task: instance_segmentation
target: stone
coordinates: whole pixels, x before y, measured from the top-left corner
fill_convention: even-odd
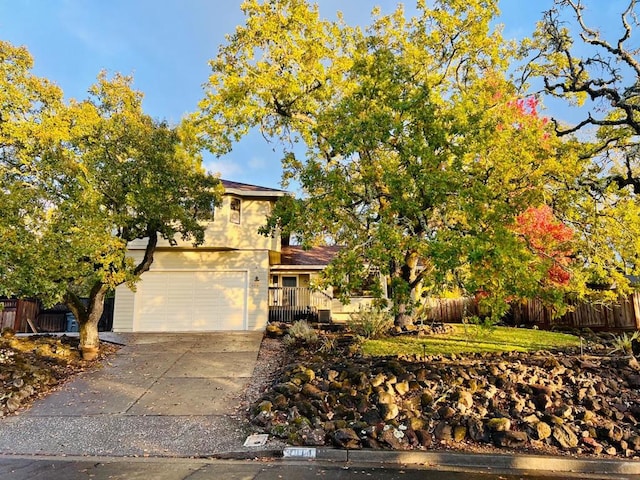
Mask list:
[[[522,446],[528,442],[528,436],[525,432],[519,431],[514,431],[508,430],[494,433],[493,437],[495,445],[500,447],[513,448]]]
[[[256,408],[254,413],[267,412],[271,412],[273,407],[273,403],[267,400],[263,400],[265,401],[260,402]]]
[[[541,393],[532,397],[531,399],[535,407],[539,411],[544,411],[548,409],[552,404],[550,397],[547,394]]]
[[[490,430],[494,432],[501,431],[506,431],[511,429],[511,420],[508,418],[499,417],[501,418],[495,418],[489,419],[486,423],[486,427]]]
[[[308,397],[318,399],[323,399],[325,395],[325,392],[324,392],[317,387],[312,384],[308,383],[305,383],[302,389],[302,393]]]
[[[391,404],[395,402],[395,396],[391,394],[386,391],[382,390],[383,391],[378,392],[378,403],[381,405],[386,405]]]
[[[407,426],[409,430],[413,430],[416,431],[424,429],[426,422],[422,418],[416,417],[410,417],[407,422]]]
[[[400,413],[399,407],[394,403],[389,404],[385,404],[381,405],[381,410],[383,421],[387,421],[395,419]]]
[[[386,378],[384,374],[382,373],[378,373],[370,382],[373,387],[377,387],[381,385],[385,382]]]
[[[409,384],[407,381],[403,381],[395,384],[394,388],[398,395],[402,396],[409,392]]]
[[[552,433],[553,437],[562,449],[569,449],[577,447],[578,443],[578,439],[574,432],[566,425],[557,425],[553,427]]]
[[[428,391],[426,391],[422,393],[421,398],[421,403],[423,407],[427,407],[433,404],[434,400],[433,394]]]
[[[325,445],[326,441],[325,442],[326,433],[323,429],[317,428],[307,431],[301,432],[301,437],[304,445],[309,446],[321,446]]]
[[[400,437],[395,434],[396,430],[394,429],[383,430],[379,438],[379,441],[384,444],[388,445],[391,449],[396,450],[402,450],[406,448],[401,439],[405,436]]]
[[[447,405],[445,405],[438,409],[438,413],[441,419],[449,419],[453,417],[456,413],[455,409]]]
[[[433,439],[431,434],[426,430],[416,430],[415,433],[419,442],[422,447],[426,448],[430,448],[433,442]]]
[[[333,432],[331,437],[335,445],[340,448],[351,449],[361,449],[361,443],[360,439],[354,430],[350,428],[340,428]]]
[[[640,451],[640,435],[631,435],[628,440],[629,449],[630,448],[636,451]]]
[[[538,422],[535,426],[537,437],[539,440],[543,440],[550,437],[552,433],[552,430],[548,423],[542,422]]]
[[[604,448],[598,441],[591,437],[585,437],[581,440],[584,445],[585,445],[595,454],[601,454],[604,449]]]
[[[628,375],[627,378],[627,382],[630,388],[636,389],[640,388],[640,375],[634,374],[632,375]]]
[[[448,423],[444,421],[440,421],[436,426],[434,431],[434,435],[437,440],[451,441],[453,437],[453,433],[452,428]]]
[[[479,418],[470,418],[467,423],[467,427],[469,436],[473,441],[478,442],[482,442],[486,443],[490,440],[490,436],[483,423]]]
[[[284,394],[282,395],[287,395],[291,396],[300,391],[300,387],[292,382],[284,382],[274,386],[275,391]]]
[[[621,427],[615,424],[611,424],[608,430],[607,434],[607,438],[612,441],[616,442],[620,442],[623,438],[624,433]]]
[[[464,390],[461,390],[457,392],[457,398],[458,402],[468,408],[472,407],[474,402],[472,394],[468,391]]]
[[[467,429],[468,428],[463,425],[456,425],[453,429],[453,440],[456,442],[461,442],[466,438],[467,434]]]

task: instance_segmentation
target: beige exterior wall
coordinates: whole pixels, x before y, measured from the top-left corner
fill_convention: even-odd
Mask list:
[[[215,218],[212,222],[208,222],[204,242],[199,248],[221,248],[280,251],[280,238],[278,234],[273,237],[260,235],[257,230],[266,224],[266,220],[271,211],[272,205],[270,201],[262,199],[241,198],[230,195],[225,195],[221,206],[216,209]],[[230,221],[231,212],[230,205],[232,198],[239,198],[241,202],[241,217],[239,225]],[[144,249],[147,243],[146,238],[129,243],[129,249]],[[190,242],[184,242],[178,238],[178,246],[188,248],[192,246]],[[168,241],[159,240],[158,247],[169,247]]]
[[[268,315],[268,299],[269,263],[267,250],[229,251],[213,251],[201,249],[190,249],[171,248],[158,250],[154,256],[154,261],[150,271],[199,271],[246,271],[248,275],[247,310],[247,330],[261,330],[266,326]],[[125,286],[119,286],[116,291],[113,330],[123,332],[132,331],[134,318],[136,295]],[[132,257],[139,261],[142,255],[141,251],[132,252]],[[144,281],[144,273],[141,280]]]

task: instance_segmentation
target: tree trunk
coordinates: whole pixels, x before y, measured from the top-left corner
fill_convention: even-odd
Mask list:
[[[394,270],[394,278],[392,278],[393,291],[392,292],[392,299],[394,303],[395,311],[394,325],[397,327],[406,327],[414,324],[414,319],[412,313],[413,308],[416,298],[416,291],[419,287],[421,282],[417,275],[418,255],[412,251],[408,251],[405,255],[404,263]]]
[[[67,292],[65,298],[65,302],[75,316],[79,326],[80,348],[87,347],[99,347],[100,342],[98,328],[98,324],[104,310],[104,301],[108,290],[107,286],[101,283],[96,283],[90,292],[88,303],[86,307],[80,298],[74,292]]]

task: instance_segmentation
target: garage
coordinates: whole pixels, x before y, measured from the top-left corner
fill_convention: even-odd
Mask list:
[[[142,275],[141,281],[137,284],[135,297],[133,331],[173,332],[229,330],[247,330],[247,271],[173,271],[149,271]]]

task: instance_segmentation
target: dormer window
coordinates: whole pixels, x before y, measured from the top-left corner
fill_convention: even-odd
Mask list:
[[[241,200],[238,198],[231,198],[230,203],[230,223],[241,224]]]

